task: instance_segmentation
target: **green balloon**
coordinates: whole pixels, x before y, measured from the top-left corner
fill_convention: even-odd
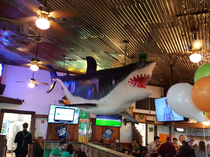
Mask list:
[[[197,70],[195,73],[194,78],[194,83],[195,83],[200,79],[206,76],[210,76],[210,63],[207,63],[203,65],[199,68]]]

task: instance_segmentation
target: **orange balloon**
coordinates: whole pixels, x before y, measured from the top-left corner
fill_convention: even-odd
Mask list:
[[[202,111],[206,112],[210,112],[210,76],[205,76],[207,77],[204,77],[198,80],[194,85],[192,89],[191,95],[193,102],[196,107]]]
[[[210,113],[207,113],[207,117],[210,121]]]

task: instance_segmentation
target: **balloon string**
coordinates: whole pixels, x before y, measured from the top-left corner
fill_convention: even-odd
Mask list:
[[[206,144],[205,134],[204,125],[203,123],[203,127],[204,137],[204,141]],[[205,149],[206,157],[208,157],[207,148],[205,145]]]

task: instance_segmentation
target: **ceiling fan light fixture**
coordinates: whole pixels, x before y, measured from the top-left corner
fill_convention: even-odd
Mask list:
[[[193,44],[193,48],[197,49],[198,50],[202,47],[203,43],[202,45],[202,40],[195,40]]]
[[[36,26],[41,29],[45,30],[49,28],[50,28],[50,23],[48,19],[44,18],[38,18],[36,21]]]
[[[28,82],[28,86],[31,88],[34,88],[35,86],[35,84],[31,82],[29,84]]]
[[[39,70],[39,66],[35,64],[32,64],[30,67],[31,70],[34,71],[38,71]]]
[[[194,54],[191,54],[189,58],[190,58],[190,61],[194,63],[199,63],[197,62],[201,61],[202,56],[201,55],[197,53],[192,53]]]

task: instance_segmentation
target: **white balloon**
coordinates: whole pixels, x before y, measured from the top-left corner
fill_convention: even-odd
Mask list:
[[[193,86],[189,84],[185,83],[180,83],[176,84],[171,87],[170,88],[167,93],[167,100],[169,105],[173,111],[180,115],[185,117],[194,119],[200,122],[203,122],[204,118],[203,111],[199,110],[194,104],[191,97],[191,91]]]

